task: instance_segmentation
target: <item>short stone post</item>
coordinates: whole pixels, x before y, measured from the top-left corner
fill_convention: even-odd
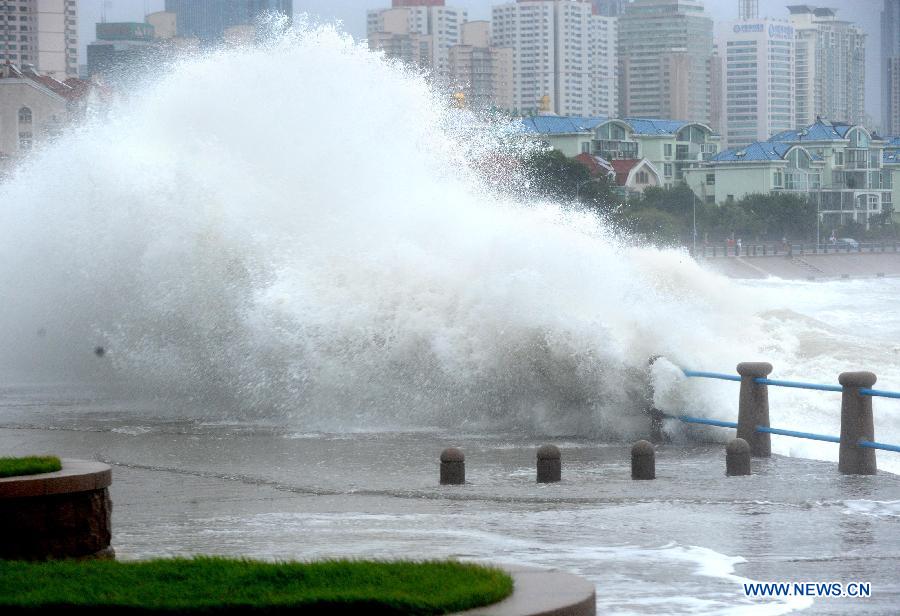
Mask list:
[[[451,447],[443,450],[440,456],[440,485],[461,485],[465,483],[465,458],[463,453],[460,449]]]
[[[549,483],[561,481],[561,454],[559,448],[552,444],[548,444],[539,448],[536,455],[537,461],[537,482],[542,483]]]
[[[858,440],[874,441],[874,422],[871,396],[860,395],[859,388],[872,388],[878,378],[872,372],[844,372],[839,377],[839,382],[843,387],[841,413],[841,427],[839,457],[839,471],[843,474],[876,475],[876,459],[875,450],[858,446]]]
[[[737,365],[737,371],[741,377],[737,437],[748,442],[753,457],[771,457],[771,443],[770,434],[755,431],[757,426],[770,427],[769,416],[768,393],[767,385],[755,383],[755,378],[764,378],[772,372],[773,368],[771,364],[763,362],[744,362]]]
[[[751,452],[749,443],[745,440],[741,438],[735,438],[730,441],[726,448],[726,476],[742,476],[751,474]]]
[[[637,480],[650,480],[655,479],[655,450],[653,445],[649,442],[645,440],[640,440],[633,445],[631,452],[631,461],[632,479]]]

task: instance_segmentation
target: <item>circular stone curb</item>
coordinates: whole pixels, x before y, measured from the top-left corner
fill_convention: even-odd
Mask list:
[[[4,539],[0,544],[0,558],[15,560],[39,560],[65,558],[111,558],[114,553],[110,547],[111,535],[111,503],[108,490],[112,480],[111,469],[108,465],[91,461],[63,459],[61,471],[31,475],[0,478],[0,528],[4,529]]]
[[[596,616],[596,590],[594,585],[583,578],[572,574],[554,570],[544,570],[527,567],[513,566],[515,567],[501,567],[514,579],[514,589],[512,595],[500,602],[474,609],[455,613],[456,616]]]
[[[62,470],[54,472],[31,475],[0,478],[0,499],[23,498],[92,491],[106,488],[110,486],[112,481],[111,469],[108,465],[97,462],[71,459],[62,459]]]

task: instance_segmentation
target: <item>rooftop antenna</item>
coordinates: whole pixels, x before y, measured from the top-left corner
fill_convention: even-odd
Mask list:
[[[107,10],[111,8],[113,4],[111,0],[106,0],[102,3],[101,12],[101,23],[107,23]]]
[[[746,21],[759,19],[758,0],[739,0],[739,9],[740,19]]]

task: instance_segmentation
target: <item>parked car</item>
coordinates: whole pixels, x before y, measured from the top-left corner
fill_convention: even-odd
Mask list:
[[[852,238],[838,238],[835,242],[837,246],[840,246],[854,249],[858,249],[859,245],[858,241]]]

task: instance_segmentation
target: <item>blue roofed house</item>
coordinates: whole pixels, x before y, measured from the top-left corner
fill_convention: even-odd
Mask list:
[[[686,169],[709,160],[718,152],[720,137],[709,127],[701,123],[674,120],[627,118],[623,119],[603,118],[585,118],[543,115],[520,119],[524,131],[570,157],[585,153],[600,157],[608,161],[621,160],[647,160],[660,173],[663,184],[669,187],[682,181]]]
[[[593,127],[607,119],[602,117],[594,118],[558,116],[554,115],[538,115],[520,119],[524,133],[541,141],[569,157],[574,157],[582,153],[591,153],[591,146],[593,138]]]
[[[883,188],[891,191],[891,201],[893,204],[900,203],[900,137],[892,137],[885,139],[885,146],[882,157],[883,173],[882,184]],[[900,222],[900,213],[895,206],[893,214],[894,222]]]
[[[804,129],[785,131],[772,136],[769,140],[723,151],[701,166],[685,171],[685,180],[697,196],[710,203],[722,203],[752,194],[786,192],[808,196],[817,202],[822,222],[826,228],[835,228],[853,221],[869,226],[872,221],[880,220],[885,211],[892,211],[893,202],[891,169],[883,166],[885,143],[864,127],[820,119]]]

